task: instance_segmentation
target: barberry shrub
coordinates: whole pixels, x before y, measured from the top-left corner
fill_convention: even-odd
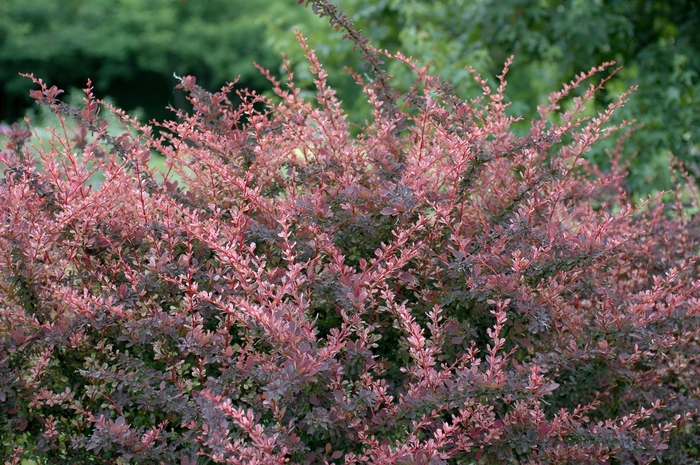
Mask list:
[[[482,78],[483,99],[459,100],[447,85],[401,54],[387,55],[411,68],[416,77],[415,91],[398,96],[379,67],[379,56],[327,2],[315,2],[358,43],[374,73],[372,82],[356,76],[374,110],[373,121],[351,128],[312,50],[304,44],[318,91],[313,102],[303,99],[290,71],[286,86],[272,77],[275,99],[239,91],[243,104],[234,108],[228,99],[232,84],[213,94],[199,87],[192,76],[180,79],[194,109],[155,130],[96,100],[88,83],[83,106],[72,107],[58,100],[59,90],[37,79],[32,96],[58,114],[64,124],[40,144],[27,144],[32,132],[16,126],[8,130],[0,195],[0,433],[5,463],[120,463],[335,464],[648,463],[665,457],[674,463],[691,463],[700,453],[697,437],[699,325],[697,196],[679,170],[679,185],[666,201],[660,197],[632,203],[625,190],[625,168],[616,150],[605,169],[589,164],[584,153],[619,129],[607,122],[626,94],[596,117],[584,117],[585,106],[604,83],[605,65],[591,70],[552,95],[524,137],[514,135],[504,100],[507,65],[494,90]],[[109,133],[99,110],[114,112],[125,123],[123,135]],[[166,156],[168,172],[161,178],[147,163],[154,152]],[[587,80],[596,81],[564,111],[559,103]],[[104,178],[98,186],[87,182],[97,173]]]

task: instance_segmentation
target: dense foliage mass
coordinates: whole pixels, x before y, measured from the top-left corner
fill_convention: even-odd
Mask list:
[[[582,155],[619,129],[608,122],[626,95],[592,118],[582,112],[604,83],[596,79],[609,65],[598,66],[551,95],[524,137],[515,137],[504,101],[508,63],[495,92],[479,77],[484,98],[468,101],[455,97],[451,87],[399,53],[390,57],[411,69],[417,81],[412,92],[397,94],[381,67],[379,55],[332,4],[318,0],[315,7],[354,40],[369,67],[373,81],[357,76],[374,111],[372,120],[352,131],[313,51],[304,46],[317,89],[314,103],[303,99],[290,74],[286,86],[270,77],[277,99],[241,92],[242,106],[230,104],[230,86],[209,94],[190,76],[180,79],[195,111],[164,124],[160,136],[124,116],[124,134],[108,134],[89,83],[80,108],[59,101],[60,90],[37,79],[33,98],[57,112],[66,124],[40,146],[27,146],[31,131],[14,125],[0,159],[5,168],[0,188],[0,451],[13,464],[25,457],[47,463],[414,464],[525,463],[648,463],[663,457],[674,463],[692,463],[697,457],[699,290],[697,196],[691,185],[674,190],[668,203],[655,197],[631,206],[619,150],[609,152],[609,171],[600,171]],[[181,185],[169,174],[161,181],[146,164],[152,153],[164,154]],[[590,79],[594,81],[568,111],[560,109],[559,102]],[[105,178],[96,188],[87,183],[96,173]]]

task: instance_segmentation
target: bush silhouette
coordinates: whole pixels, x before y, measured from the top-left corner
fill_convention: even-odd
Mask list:
[[[228,99],[232,84],[213,94],[198,86],[194,77],[180,78],[195,111],[164,123],[160,135],[95,99],[88,83],[84,105],[75,108],[58,101],[60,91],[35,78],[33,97],[59,114],[65,125],[42,145],[28,146],[30,131],[14,126],[0,158],[6,168],[0,189],[0,324],[0,423],[3,453],[12,464],[24,457],[59,463],[226,463],[233,464],[332,463],[420,464],[501,463],[648,463],[662,457],[686,464],[696,456],[698,289],[697,193],[680,181],[669,201],[654,197],[633,205],[627,197],[619,152],[611,152],[609,171],[591,165],[583,155],[593,144],[620,129],[606,123],[627,95],[593,119],[580,114],[604,80],[592,85],[570,110],[561,111],[557,102],[611,65],[594,68],[553,94],[526,137],[514,137],[505,110],[506,66],[495,91],[483,79],[484,98],[462,102],[447,85],[401,54],[386,58],[401,61],[416,73],[415,91],[400,96],[380,68],[380,56],[332,5],[318,1],[316,6],[355,41],[372,71],[372,81],[356,76],[374,110],[373,121],[351,128],[318,60],[301,39],[318,87],[315,102],[302,100],[290,72],[285,86],[267,73],[278,96],[273,100],[239,90],[243,104],[233,108]],[[163,154],[181,182],[158,178],[146,162],[153,152]],[[112,110],[125,124],[124,134],[109,134],[98,112]],[[95,188],[85,182],[98,171],[105,179]]]

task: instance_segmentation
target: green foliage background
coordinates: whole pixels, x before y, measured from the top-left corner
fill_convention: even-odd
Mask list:
[[[0,4],[0,83],[3,93],[1,119],[16,119],[30,103],[27,95],[32,84],[17,73],[31,73],[62,88],[83,87],[88,77],[92,79],[99,94],[113,97],[117,105],[129,110],[140,106],[149,117],[165,118],[172,115],[164,108],[169,104],[178,107],[185,106],[184,95],[172,92],[176,82],[172,75],[195,75],[206,88],[215,89],[240,76],[240,86],[260,90],[270,87],[253,65],[253,61],[276,71],[281,61],[279,54],[269,46],[268,37],[292,35],[292,25],[312,16],[310,12],[283,0],[112,0],[3,0]],[[287,23],[272,19],[284,16]]]
[[[668,166],[670,152],[684,161],[696,176],[700,176],[696,165],[700,150],[700,3],[694,0],[657,1],[653,0],[437,0],[430,2],[419,0],[338,0],[339,6],[351,16],[376,47],[412,56],[422,64],[431,64],[433,72],[453,84],[461,97],[471,97],[479,94],[479,87],[464,67],[471,66],[493,82],[510,55],[516,56],[508,76],[507,96],[511,99],[513,115],[534,116],[538,105],[546,102],[548,94],[578,74],[604,62],[613,60],[623,67],[598,98],[597,105],[602,107],[630,87],[637,85],[638,89],[617,119],[636,120],[641,126],[626,144],[628,155],[635,155],[629,187],[635,192],[642,193],[670,187]],[[306,33],[327,68],[336,68],[356,60],[351,44],[340,42],[341,33],[329,35],[327,31],[315,29]],[[389,69],[398,88],[406,90],[411,84],[409,71],[399,64],[390,62]],[[348,80],[342,81],[332,72],[345,100],[355,101]],[[280,38],[276,47],[290,51],[296,49]]]
[[[476,95],[480,91],[465,67],[470,66],[490,79],[499,74],[507,57],[516,55],[508,80],[513,114],[533,115],[549,93],[580,72],[606,61],[614,60],[624,68],[612,79],[596,103],[601,107],[632,85],[640,86],[618,118],[638,121],[642,126],[626,145],[628,155],[635,155],[629,188],[641,194],[669,187],[668,164],[671,151],[700,177],[696,163],[700,150],[700,7],[698,0],[439,0],[337,0],[375,46],[412,56],[454,85],[460,97]],[[174,75],[194,74],[205,88],[215,89],[240,75],[240,86],[265,92],[270,87],[253,65],[253,60],[276,73],[281,63],[280,52],[285,52],[294,64],[298,83],[310,85],[311,77],[292,30],[298,27],[321,58],[353,119],[359,123],[370,116],[357,85],[341,68],[347,65],[364,72],[350,43],[294,0],[103,0],[5,0],[0,3],[0,118],[7,122],[21,117],[28,105],[29,81],[18,76],[18,72],[30,72],[62,88],[82,87],[89,76],[94,80],[98,94],[111,96],[117,105],[128,110],[141,107],[149,118],[163,119],[170,115],[165,106],[186,107],[183,94],[174,91]],[[408,70],[396,63],[387,64],[398,89],[407,90],[412,84]]]

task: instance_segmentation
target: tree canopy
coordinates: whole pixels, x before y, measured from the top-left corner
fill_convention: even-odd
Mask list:
[[[277,68],[280,62],[279,54],[271,49],[266,40],[268,34],[284,35],[283,30],[291,34],[291,25],[268,19],[283,16],[293,23],[311,14],[287,2],[278,0],[260,0],[253,2],[229,0],[188,1],[184,0],[75,0],[56,2],[52,0],[5,0],[0,3],[0,83],[3,89],[2,118],[13,119],[22,115],[31,83],[18,74],[31,72],[47,81],[66,88],[83,87],[88,77],[92,79],[98,92],[115,98],[118,105],[128,108],[143,107],[149,116],[167,116],[165,105],[172,102],[173,75],[195,74],[204,86],[212,90],[240,76],[241,85],[253,89],[269,88],[267,81],[254,66],[253,61],[269,68]]]

